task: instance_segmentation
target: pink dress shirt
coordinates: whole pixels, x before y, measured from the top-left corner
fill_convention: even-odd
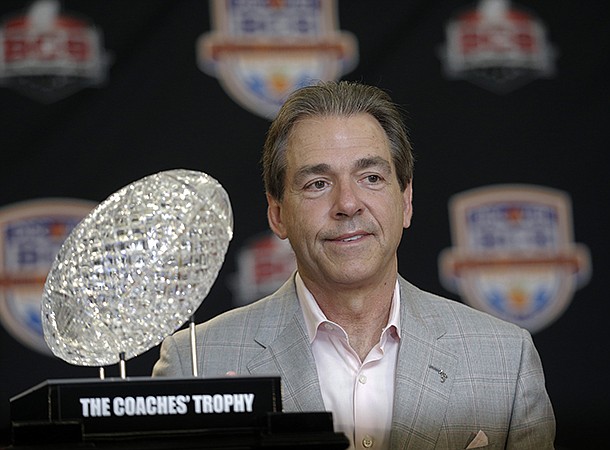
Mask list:
[[[389,449],[389,442],[393,405],[395,372],[400,338],[400,293],[398,281],[395,286],[388,324],[383,329],[379,343],[372,349],[363,362],[349,344],[348,335],[340,325],[328,320],[297,272],[296,279],[297,296],[303,311],[308,334],[316,364],[322,395],[326,409],[333,413],[335,431],[344,432],[350,441],[350,449]]]

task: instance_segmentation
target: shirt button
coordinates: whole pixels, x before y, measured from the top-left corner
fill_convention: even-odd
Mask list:
[[[364,375],[360,375],[358,379],[358,381],[362,384],[366,384],[367,380],[367,377]]]
[[[370,448],[372,447],[374,443],[373,438],[367,435],[367,436],[364,437],[362,441],[362,444],[364,448]]]
[[[332,325],[328,323],[324,323],[324,327],[325,329],[330,331],[334,329],[334,327]]]

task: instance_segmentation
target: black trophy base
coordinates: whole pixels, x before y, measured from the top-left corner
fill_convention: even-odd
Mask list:
[[[216,379],[186,378],[142,378],[93,380],[87,379],[49,380],[11,399],[11,428],[12,444],[6,448],[18,450],[64,450],[97,449],[101,450],[224,449],[346,449],[350,444],[344,434],[334,432],[331,412],[285,413],[281,411],[281,390],[279,377],[231,377]]]

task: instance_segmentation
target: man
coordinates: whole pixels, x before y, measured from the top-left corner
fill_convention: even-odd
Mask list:
[[[401,449],[517,448],[538,450],[552,447],[556,424],[546,391],[541,363],[528,332],[459,303],[421,291],[398,275],[397,250],[404,228],[409,227],[412,215],[412,182],[413,160],[410,144],[399,111],[386,94],[374,87],[349,82],[329,83],[299,89],[286,101],[270,128],[263,151],[263,168],[270,227],[279,238],[288,239],[296,255],[297,273],[274,294],[250,305],[228,312],[197,326],[199,373],[206,377],[237,375],[280,375],[282,382],[284,411],[332,411],[336,429],[348,435],[352,448]],[[189,334],[180,331],[164,341],[153,375],[177,376],[190,374]]]

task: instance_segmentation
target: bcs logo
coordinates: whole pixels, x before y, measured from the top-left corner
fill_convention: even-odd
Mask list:
[[[95,206],[94,202],[72,199],[39,199],[14,204],[0,208],[0,322],[13,337],[26,346],[41,353],[52,355],[44,339],[41,320],[41,302],[45,279],[59,249],[71,231]]]
[[[25,15],[19,15],[4,21],[0,27],[0,83],[16,90],[36,100],[50,103],[65,97],[85,87],[101,84],[106,76],[107,58],[102,47],[100,32],[80,18],[59,14],[59,2],[52,0],[39,0],[32,3]]]
[[[357,41],[351,34],[338,31],[335,0],[214,0],[211,4],[214,30],[201,36],[198,42],[198,64],[202,71],[217,77],[225,90],[235,101],[246,109],[265,118],[273,119],[287,95],[296,89],[321,80],[334,80],[353,69],[357,62]]]
[[[471,306],[535,332],[549,325],[561,315],[570,303],[575,289],[587,283],[591,273],[590,256],[587,248],[573,242],[570,201],[565,193],[545,187],[522,185],[501,185],[480,188],[455,195],[450,201],[450,211],[453,247],[442,252],[439,259],[441,280],[446,288],[459,294]]]
[[[296,260],[291,247],[287,240],[281,240],[270,231],[255,237],[240,250],[237,256],[237,272],[232,276],[231,287],[236,305],[245,305],[270,294],[282,285],[292,274],[296,269]]]
[[[447,77],[455,79],[466,79],[495,93],[507,93],[537,78],[552,76],[555,72],[554,61],[555,52],[547,41],[544,25],[532,15],[519,9],[509,7],[509,0],[480,0],[476,9],[468,10],[449,22],[446,27],[446,43],[440,54]]]

